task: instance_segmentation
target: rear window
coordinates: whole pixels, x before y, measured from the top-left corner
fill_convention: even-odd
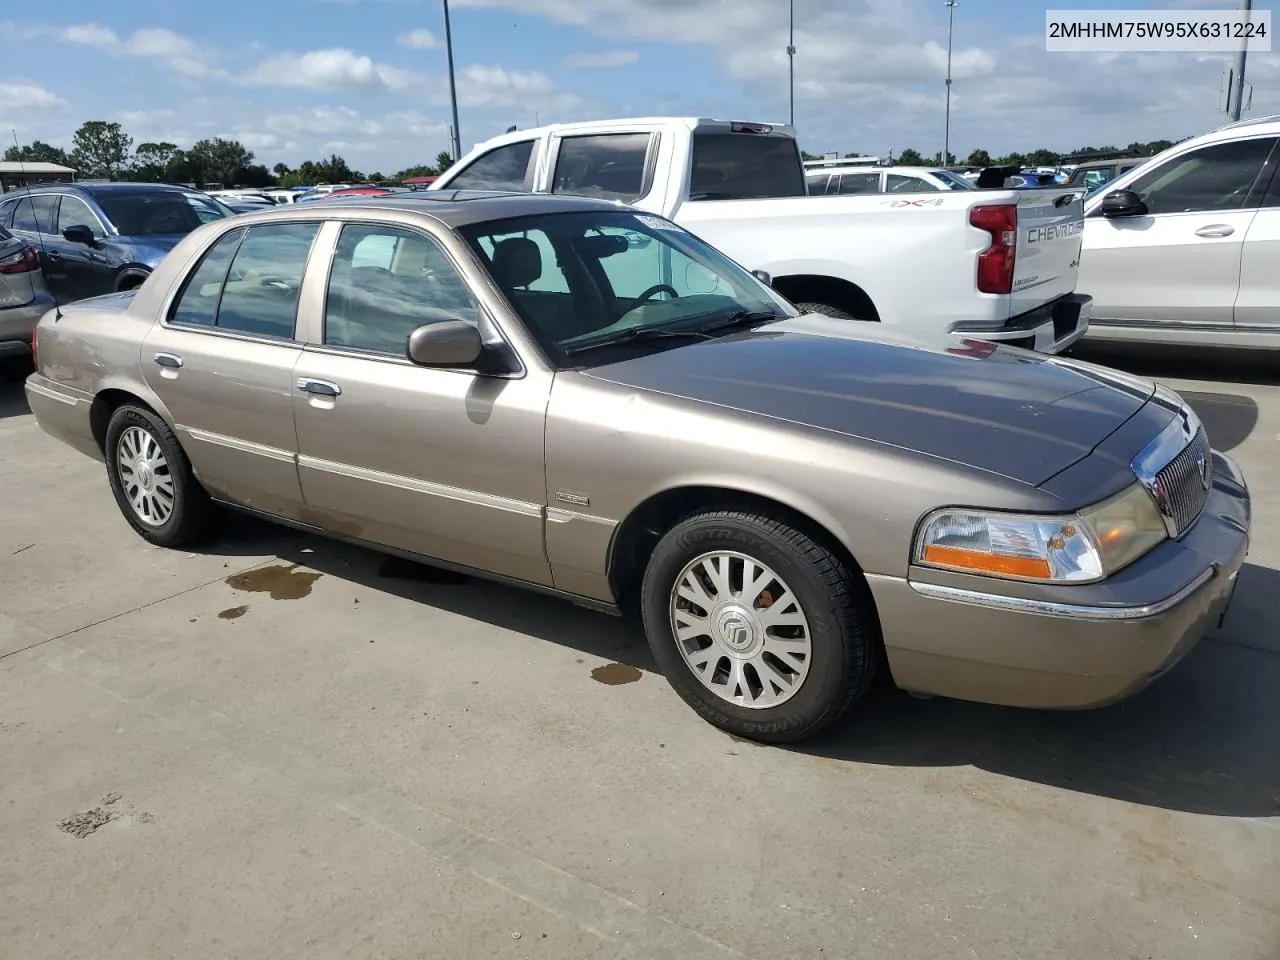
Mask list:
[[[803,165],[794,138],[745,133],[695,133],[693,140],[690,200],[724,200],[807,196]]]

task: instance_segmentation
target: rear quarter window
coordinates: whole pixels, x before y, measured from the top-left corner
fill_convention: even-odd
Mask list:
[[[795,140],[791,138],[747,133],[708,133],[695,133],[693,139],[690,193],[690,200],[713,200],[797,197],[807,195],[804,169]]]

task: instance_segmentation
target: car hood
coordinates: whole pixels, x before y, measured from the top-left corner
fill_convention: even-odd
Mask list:
[[[1081,459],[1134,415],[1155,393],[1151,382],[1091,365],[955,337],[930,342],[896,337],[891,330],[808,314],[737,334],[582,371],[589,376],[620,385],[683,397],[920,452],[1038,486]]]

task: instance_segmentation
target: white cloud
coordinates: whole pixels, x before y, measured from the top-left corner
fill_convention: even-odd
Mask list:
[[[459,71],[457,88],[460,104],[469,107],[527,107],[533,103],[547,109],[569,109],[581,101],[576,95],[560,91],[554,81],[544,73],[537,71],[509,71],[499,66],[472,64]]]
[[[333,91],[370,92],[388,89],[401,90],[419,82],[421,78],[408,70],[377,63],[369,57],[344,48],[334,48],[300,53],[283,53],[267,59],[248,74],[250,81],[266,85]]]
[[[444,44],[428,29],[415,29],[410,31],[400,33],[396,38],[397,44],[406,48],[428,50],[441,48]]]
[[[9,109],[32,108],[46,108],[64,105],[66,101],[41,87],[30,84],[0,82],[0,108]]]
[[[629,65],[639,61],[639,53],[634,50],[615,50],[596,53],[579,53],[568,56],[564,62],[566,66],[578,68],[608,68]]]
[[[130,57],[158,62],[169,69],[186,77],[195,78],[224,75],[222,71],[210,66],[203,51],[189,38],[164,28],[141,28],[124,40],[112,30],[96,23],[71,25],[60,30],[57,35],[63,42],[92,47],[115,57]]]

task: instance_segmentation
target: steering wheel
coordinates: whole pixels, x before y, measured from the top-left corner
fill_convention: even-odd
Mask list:
[[[668,292],[673,299],[678,299],[680,294],[671,286],[664,283],[660,283],[652,286],[642,293],[636,298],[638,302],[636,306],[638,307],[660,292]]]

